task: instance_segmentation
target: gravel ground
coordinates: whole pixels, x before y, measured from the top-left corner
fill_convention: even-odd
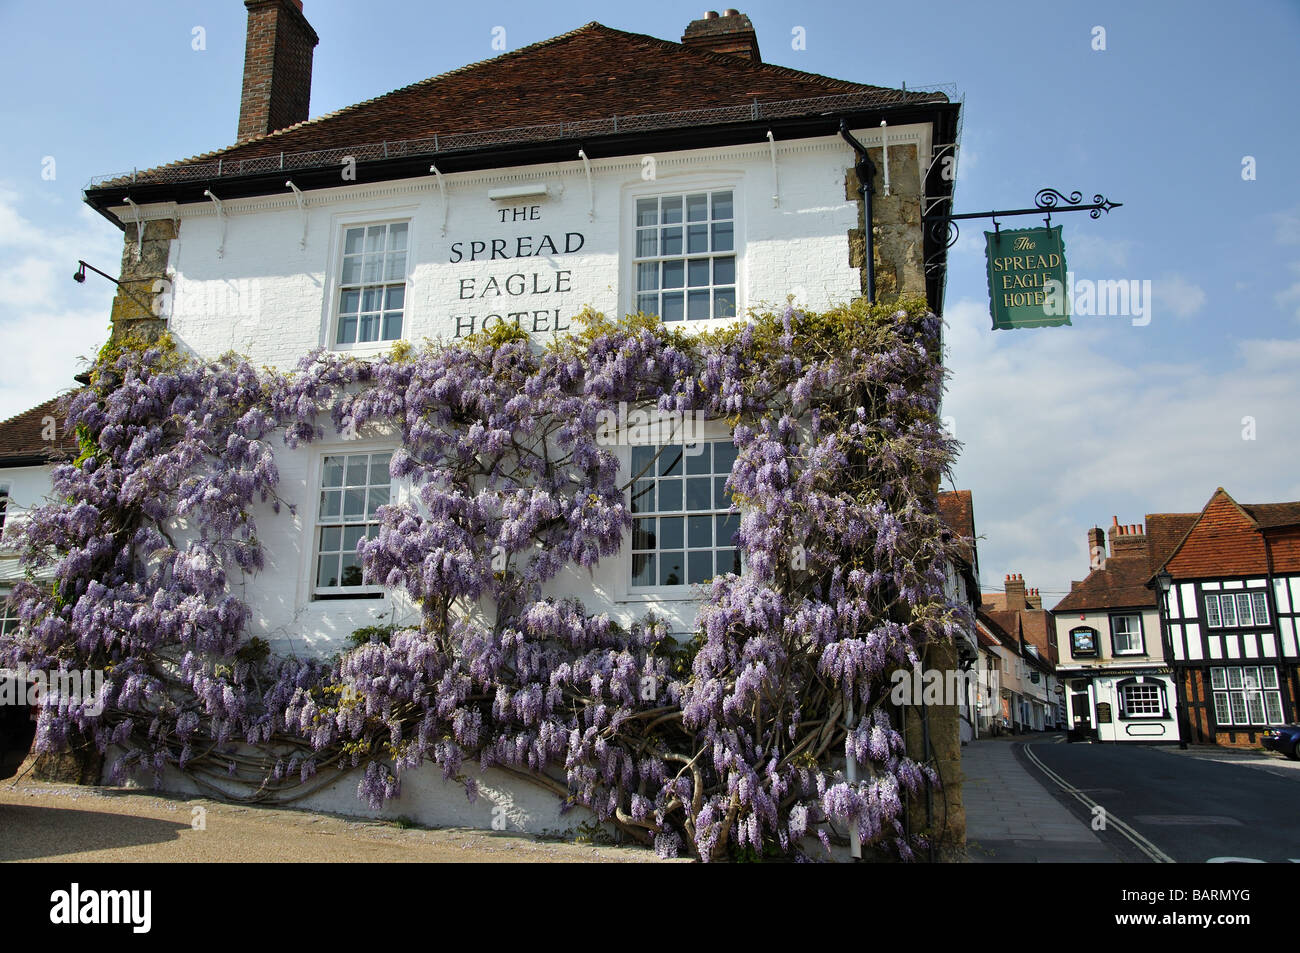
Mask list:
[[[92,787],[34,782],[29,777],[0,783],[0,862],[340,862],[637,863],[657,860],[650,850],[546,841],[524,835],[464,829],[399,828],[394,822],[359,819],[288,809],[231,805],[207,799],[162,796],[124,788]],[[202,808],[206,829],[197,831],[192,825],[196,808]]]

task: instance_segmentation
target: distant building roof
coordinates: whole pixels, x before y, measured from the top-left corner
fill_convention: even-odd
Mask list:
[[[64,417],[57,406],[62,398],[54,398],[0,423],[0,467],[39,466],[75,457],[77,450],[76,437],[68,430]],[[54,439],[47,439],[53,431]]]

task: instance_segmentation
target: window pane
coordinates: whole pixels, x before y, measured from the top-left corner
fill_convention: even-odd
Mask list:
[[[1222,668],[1212,668],[1211,671],[1212,688],[1221,690],[1227,688],[1226,683],[1225,670]]]
[[[693,584],[703,583],[714,575],[714,555],[712,550],[688,553],[689,565],[688,583]]]
[[[637,200],[636,207],[636,226],[642,226],[653,225],[657,224],[657,211],[658,201],[654,198],[642,198]]]
[[[687,474],[708,474],[712,472],[711,463],[710,442],[704,441],[689,446],[685,455],[686,467]]]
[[[409,226],[407,223],[396,223],[389,226],[389,236],[388,247],[390,251],[398,251],[405,250],[407,246],[407,237]]]
[[[1264,700],[1266,708],[1267,722],[1270,724],[1280,724],[1284,721],[1283,716],[1280,692],[1274,691],[1269,691],[1264,693]]]
[[[658,460],[658,472],[660,476],[678,475],[682,474],[682,464],[683,452],[680,447],[666,447],[660,454]]]
[[[636,257],[652,257],[658,254],[658,246],[657,242],[658,230],[652,228],[648,229],[638,229],[636,235]]]
[[[734,226],[732,222],[713,223],[712,228],[713,241],[712,246],[713,251],[732,251],[734,247]]]
[[[687,219],[692,222],[705,221],[708,217],[708,198],[707,193],[691,194],[686,197]]]
[[[367,472],[368,458],[364,456],[353,456],[348,458],[347,462],[346,485],[350,487],[365,486],[367,482]]]
[[[335,555],[323,555],[318,558],[317,587],[335,587],[339,585],[339,557]]]
[[[1207,619],[1207,625],[1214,628],[1221,627],[1221,620],[1219,610],[1218,597],[1214,595],[1207,595],[1205,599]]]
[[[634,554],[632,558],[632,586],[653,586],[656,581],[656,558],[654,554],[647,553],[645,554]]]
[[[711,547],[713,543],[712,533],[713,527],[713,517],[707,516],[690,516],[688,520],[688,537],[687,544],[689,548],[695,549]]]
[[[404,299],[405,285],[389,286],[384,293],[384,310],[395,311],[399,311],[403,309],[404,305]]]
[[[652,262],[639,264],[637,268],[637,291],[654,290],[658,288],[659,264]]]
[[[688,262],[688,284],[692,287],[708,286],[710,282],[710,259],[695,259]]]
[[[364,526],[349,526],[343,529],[343,543],[342,552],[345,554],[351,554],[355,555],[358,543],[366,536],[366,530]]]
[[[369,480],[372,485],[388,483],[391,479],[389,468],[392,454],[388,453],[370,455],[370,475]]]
[[[658,302],[658,295],[654,293],[637,295],[637,308],[639,312],[649,315],[657,315],[659,311]]]
[[[359,521],[363,519],[365,514],[365,489],[349,489],[344,492],[344,502],[343,517],[345,521]]]
[[[1239,689],[1243,687],[1242,676],[1242,669],[1234,667],[1226,669],[1228,689]]]
[[[649,474],[653,474],[654,469],[651,461],[654,460],[655,448],[647,446],[634,446],[631,451],[631,475],[636,476],[644,471]]]
[[[682,480],[670,478],[659,481],[659,512],[678,512],[682,510]]]
[[[378,340],[380,326],[380,315],[376,314],[363,314],[360,319],[357,338],[358,342],[368,342]]]
[[[402,328],[403,316],[401,311],[396,312],[387,312],[383,318],[383,340],[398,340],[402,335]]]
[[[341,496],[339,492],[323,492],[321,495],[321,518],[334,517],[338,517],[340,510]]]
[[[1245,593],[1238,593],[1236,596],[1238,624],[1242,626],[1246,626],[1251,625],[1251,613],[1250,596]]]
[[[361,279],[361,275],[362,259],[358,256],[349,256],[344,258],[341,276],[341,283],[346,285],[357,284]]]
[[[319,549],[322,553],[329,552],[337,552],[340,550],[341,530],[337,527],[322,527],[320,531],[320,540]]]
[[[706,510],[711,508],[710,479],[705,477],[687,479],[687,510]]]
[[[1219,601],[1220,610],[1222,618],[1222,625],[1225,627],[1234,627],[1236,624],[1234,601],[1230,595],[1226,595]]]
[[[1228,702],[1228,694],[1225,692],[1216,692],[1214,695],[1216,723],[1222,725],[1230,725],[1232,720]]]
[[[390,491],[388,487],[382,487],[369,489],[369,495],[367,513],[367,517],[373,520],[377,518],[376,513],[379,507],[388,505],[389,501]]]
[[[404,252],[397,252],[395,253],[389,253],[386,257],[386,264],[385,273],[383,279],[389,281],[400,280],[404,280],[405,276],[406,262],[406,256]]]
[[[357,319],[355,316],[349,317],[345,316],[340,319],[337,343],[342,344],[350,344],[356,342],[357,325]]]
[[[1245,693],[1247,702],[1249,719],[1251,724],[1263,724],[1266,720],[1265,716],[1262,692],[1256,690]]]
[[[365,251],[368,253],[383,252],[386,231],[386,227],[381,225],[367,227],[365,241]]]
[[[678,255],[682,253],[682,228],[679,226],[660,229],[661,239],[661,254],[666,256],[671,255]]]
[[[659,527],[660,537],[658,542],[659,548],[672,549],[684,548],[684,519],[678,515],[677,517],[664,517],[659,520]]]
[[[736,312],[735,291],[731,288],[714,290],[714,318],[728,318],[735,317]]]
[[[713,285],[735,285],[735,257],[718,257],[713,260]]]
[[[716,515],[716,540],[718,546],[729,546],[733,544],[733,535],[739,531],[740,514]]]
[[[373,283],[382,280],[383,276],[382,270],[383,264],[383,260],[382,256],[366,256],[362,263],[362,275],[361,280],[365,283]]]
[[[356,254],[361,252],[363,248],[364,232],[364,228],[348,228],[345,233],[345,241],[344,250],[345,254]]]
[[[689,292],[688,318],[692,320],[703,320],[710,318],[710,301],[711,295],[708,290]]]
[[[1251,594],[1254,624],[1259,625],[1264,625],[1268,624],[1269,618],[1266,594],[1263,592],[1256,592]]]
[[[1263,667],[1261,670],[1261,682],[1263,687],[1273,689],[1278,688],[1277,671],[1275,667]]]
[[[340,456],[329,456],[324,458],[323,465],[323,477],[322,486],[327,487],[338,487],[343,485],[344,458]]]
[[[685,584],[683,552],[660,553],[660,565],[659,584],[665,586]]]
[[[730,494],[726,488],[727,477],[714,477],[714,509],[728,509],[731,505],[731,501]]]
[[[733,200],[731,191],[721,191],[712,193],[713,219],[729,219],[734,217],[733,208]]]
[[[713,451],[715,473],[730,475],[737,455],[737,449],[730,439],[715,443]]]
[[[662,203],[662,224],[673,224],[682,222],[682,196],[664,197]]]
[[[653,512],[655,508],[654,480],[648,479],[635,481],[632,488],[631,508],[633,513]]]
[[[637,550],[644,550],[653,549],[656,543],[655,522],[654,518],[642,518],[634,520],[632,539],[632,549]]]
[[[661,318],[665,321],[678,321],[684,319],[684,308],[683,295],[680,291],[672,293],[663,293]]]
[[[687,230],[687,252],[691,254],[708,253],[708,245],[709,229],[707,225],[702,224],[689,226]]]
[[[663,287],[670,289],[683,287],[684,280],[685,264],[684,260],[663,261]]]
[[[355,555],[343,555],[341,563],[341,569],[340,586],[359,586],[363,584],[363,575],[359,557]]]

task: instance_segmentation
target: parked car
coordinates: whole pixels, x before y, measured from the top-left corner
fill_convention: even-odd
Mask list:
[[[1289,725],[1264,731],[1262,744],[1265,748],[1285,754],[1294,759],[1300,760],[1300,725]]]

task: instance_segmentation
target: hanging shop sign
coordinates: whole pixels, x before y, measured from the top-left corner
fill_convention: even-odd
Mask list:
[[[994,329],[1005,329],[1070,325],[1068,300],[1061,308],[1062,297],[1058,290],[1055,305],[1050,311],[1046,306],[1051,288],[1050,282],[1058,282],[1057,288],[1064,288],[1067,280],[1065,254],[1060,225],[1016,230],[1000,229],[994,232],[985,232],[990,309]]]

